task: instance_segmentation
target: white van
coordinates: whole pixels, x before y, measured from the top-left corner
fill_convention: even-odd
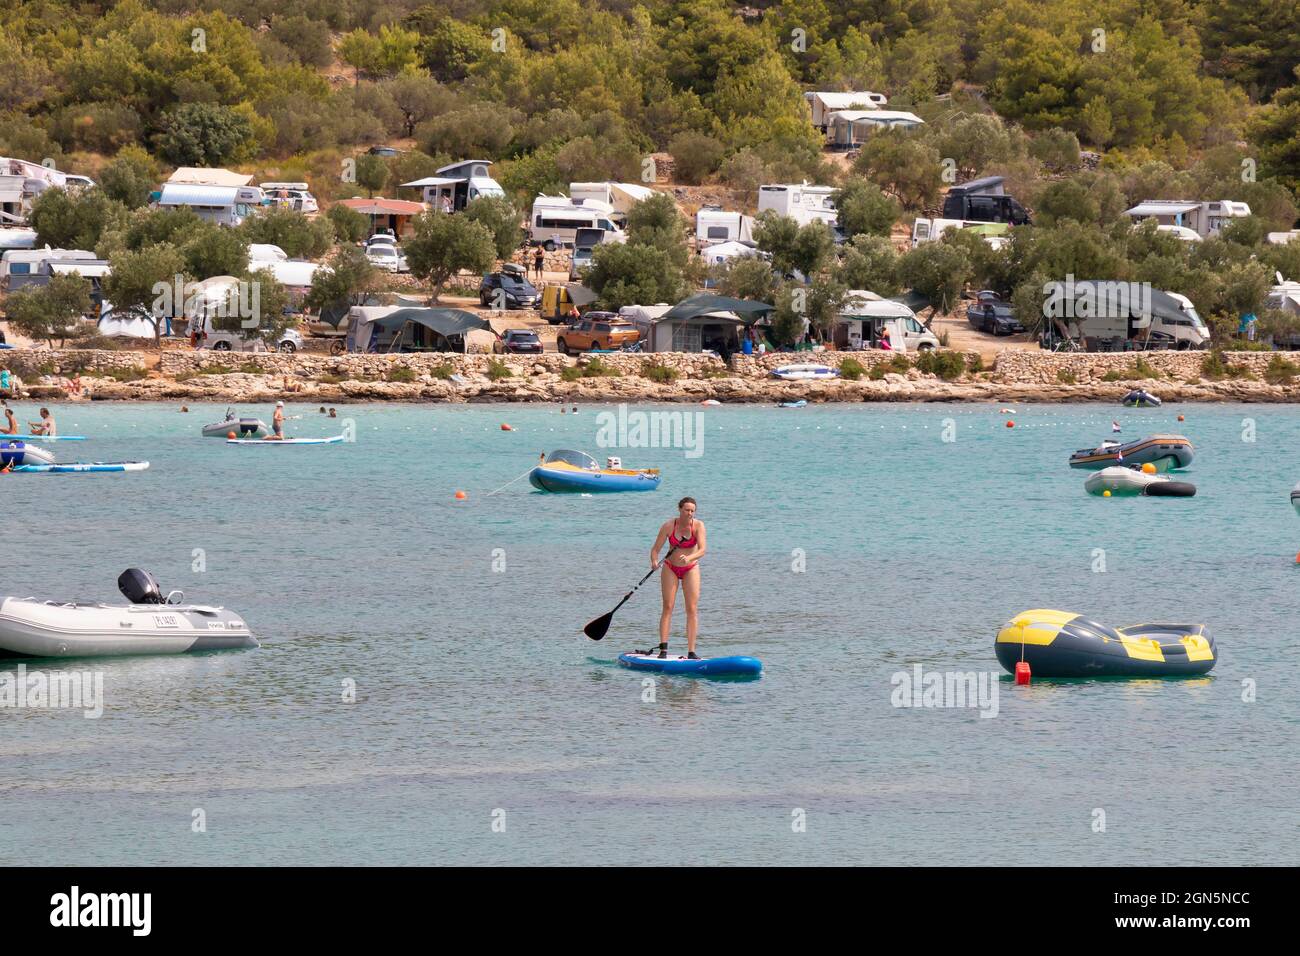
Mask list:
[[[703,207],[696,214],[696,233],[697,249],[704,249],[721,243],[734,241],[753,242],[754,218],[738,212],[725,211],[715,207]]]
[[[573,246],[577,229],[600,229],[612,234],[610,238],[616,241],[622,241],[623,234],[614,222],[612,206],[596,200],[576,199],[561,196],[551,197],[543,195],[535,200],[530,218],[529,233],[531,241],[550,251],[562,245]]]
[[[261,189],[256,187],[232,187],[170,183],[163,185],[155,204],[159,208],[189,207],[202,219],[221,225],[234,227],[239,225],[262,205],[264,197]]]
[[[900,352],[919,352],[940,348],[939,339],[921,323],[909,307],[897,301],[881,298],[875,294],[864,290],[854,290],[849,292],[839,317],[842,331],[837,329],[836,342],[852,350],[878,348],[883,330],[888,329],[891,349]]]
[[[310,192],[309,184],[304,182],[267,182],[259,185],[269,205],[288,209],[306,214],[313,214],[319,211],[318,201]]]

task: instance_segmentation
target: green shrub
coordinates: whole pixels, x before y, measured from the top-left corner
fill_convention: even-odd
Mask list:
[[[316,381],[321,384],[336,385],[345,380],[343,376],[340,375],[328,374],[329,373],[316,376]]]
[[[1143,356],[1138,356],[1135,360],[1132,369],[1134,376],[1138,378],[1161,378],[1162,374],[1159,370],[1149,364]]]
[[[452,375],[455,374],[455,367],[450,363],[444,363],[430,370],[429,374],[434,378],[440,380],[450,380]]]
[[[1115,382],[1125,380],[1130,377],[1127,370],[1112,369],[1108,371],[1101,377],[1101,381],[1106,382]]]
[[[1287,385],[1292,384],[1296,375],[1300,373],[1300,366],[1286,359],[1281,354],[1274,354],[1270,361],[1264,374],[1265,379],[1269,384]]]
[[[621,374],[617,369],[611,366],[604,364],[599,357],[594,357],[583,366],[581,366],[582,376],[590,378],[593,377],[613,377]]]
[[[915,363],[917,369],[927,374],[933,374],[945,381],[952,381],[958,379],[965,372],[966,364],[962,354],[954,351],[927,350],[920,353]]]
[[[1233,379],[1251,379],[1255,377],[1246,366],[1237,366],[1227,362],[1221,349],[1212,349],[1202,360],[1201,367],[1202,376],[1212,381],[1219,381],[1226,378]]]
[[[876,363],[869,368],[868,375],[869,380],[876,381],[882,380],[889,370],[887,363]]]
[[[1266,342],[1260,341],[1256,341],[1252,342],[1244,339],[1230,339],[1225,341],[1219,346],[1222,350],[1231,351],[1272,351],[1272,346]]]
[[[855,358],[850,357],[842,360],[839,366],[839,373],[841,377],[850,380],[856,380],[862,377],[867,371],[861,363]]]
[[[560,375],[562,382],[574,382],[583,379],[583,369],[575,365],[566,367],[561,371]]]
[[[985,371],[983,363],[982,356],[978,353],[973,353],[967,360],[967,371],[972,374]]]
[[[234,370],[230,367],[219,364],[212,364],[202,366],[196,371],[195,375],[224,375],[229,374]]]
[[[386,378],[387,382],[398,383],[411,383],[415,381],[416,376],[413,370],[406,366],[396,366],[388,371]]]
[[[141,380],[147,378],[147,372],[145,368],[139,366],[123,369],[113,369],[102,371],[95,374],[112,379],[118,382],[131,382]]]
[[[658,383],[669,384],[675,382],[679,376],[675,369],[656,362],[644,363],[641,369],[642,376]]]
[[[505,378],[513,376],[513,372],[505,362],[499,359],[493,359],[489,361],[486,373],[487,377],[492,381],[498,381]]]
[[[239,372],[246,374],[257,375],[263,374],[264,370],[257,362],[245,362],[239,366]]]
[[[1077,384],[1077,379],[1074,373],[1067,369],[1059,369],[1057,373],[1057,381],[1062,384],[1073,385]]]
[[[895,353],[887,364],[886,371],[904,374],[913,366],[907,357],[901,354]]]

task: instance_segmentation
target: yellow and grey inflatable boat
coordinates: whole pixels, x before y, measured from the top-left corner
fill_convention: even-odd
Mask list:
[[[1218,660],[1215,645],[1203,624],[1148,623],[1115,629],[1074,613],[1048,609],[1033,609],[1019,613],[998,632],[994,648],[1000,664],[1013,674],[1018,661],[1027,661],[1034,677],[1060,678],[1193,676],[1208,673]]]

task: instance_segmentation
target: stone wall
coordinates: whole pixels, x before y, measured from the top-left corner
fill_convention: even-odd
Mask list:
[[[133,351],[99,350],[16,349],[0,350],[0,368],[5,368],[24,378],[33,379],[43,375],[71,376],[75,372],[87,373],[136,370],[143,370],[146,366],[146,354]]]
[[[1117,372],[1125,377],[1113,381],[1140,381],[1150,379],[1134,370],[1139,357],[1144,364],[1160,374],[1154,381],[1193,382],[1203,377],[1201,367],[1208,353],[1203,351],[1164,351],[1133,353],[1057,353],[1041,350],[1008,350],[998,352],[995,369],[999,381],[1016,384],[1060,384],[1064,382],[1082,385],[1101,384],[1108,373]],[[1253,375],[1260,378],[1275,355],[1300,366],[1300,352],[1224,352],[1225,362],[1229,365],[1249,369]]]

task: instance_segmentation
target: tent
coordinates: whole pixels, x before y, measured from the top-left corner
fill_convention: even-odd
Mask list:
[[[492,330],[488,321],[464,310],[439,308],[418,308],[403,306],[356,306],[351,311],[351,326],[348,333],[348,349],[355,352],[442,351],[465,351],[465,335],[474,330]]]
[[[704,293],[689,297],[657,317],[652,318],[647,343],[650,351],[677,351],[684,352],[715,351],[724,356],[740,349],[740,330],[762,320],[774,307],[768,304]]]

